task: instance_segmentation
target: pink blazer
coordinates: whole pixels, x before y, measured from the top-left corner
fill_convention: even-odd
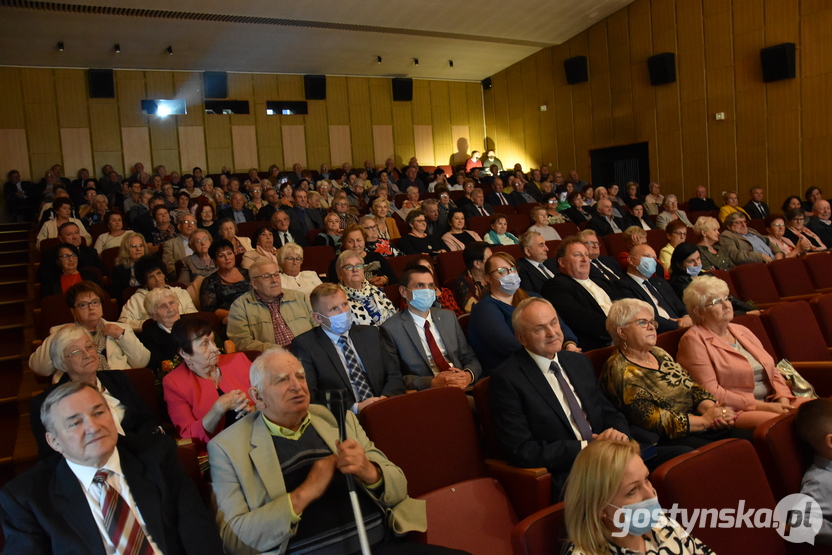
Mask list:
[[[725,404],[737,410],[755,410],[756,402],[753,394],[754,386],[754,375],[750,364],[745,357],[734,349],[705,325],[700,324],[692,327],[686,332],[680,341],[677,355],[677,362],[688,371],[695,381],[714,396],[718,403]],[[775,368],[775,362],[760,342],[748,328],[735,324],[729,324],[728,329],[739,341],[763,366],[773,393],[769,399],[784,397],[795,400],[781,375]]]
[[[209,434],[202,425],[202,419],[209,411],[219,396],[212,380],[197,376],[183,362],[163,378],[163,389],[169,415],[181,437],[195,439],[207,444],[213,436],[223,430],[225,421],[221,420],[213,434]],[[218,363],[221,373],[220,389],[227,393],[238,388],[247,394],[250,387],[249,372],[251,362],[243,352],[224,355],[220,355]]]

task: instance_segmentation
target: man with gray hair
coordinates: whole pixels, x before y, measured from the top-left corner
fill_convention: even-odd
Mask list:
[[[5,537],[5,553],[101,553],[222,555],[222,545],[213,516],[205,507],[193,482],[180,463],[174,442],[163,435],[119,436],[111,410],[101,393],[88,383],[78,381],[56,387],[46,398],[40,410],[40,419],[46,430],[46,440],[61,456],[48,459],[12,480],[0,493],[0,517]]]
[[[719,241],[720,250],[726,253],[730,260],[736,265],[758,262],[768,263],[775,259],[783,258],[784,254],[780,248],[766,237],[762,236],[755,230],[748,227],[745,214],[741,212],[734,212],[727,216],[724,223],[726,229],[720,234]]]
[[[254,221],[255,217],[253,211],[245,206],[246,199],[244,195],[238,191],[233,193],[230,197],[230,207],[221,211],[219,215],[220,219],[225,218],[230,218],[237,224]]]
[[[814,203],[812,217],[806,225],[812,231],[819,236],[824,245],[832,245],[832,212],[829,201],[824,200],[819,200]]]
[[[405,475],[368,438],[352,411],[337,417],[321,405],[311,405],[306,373],[299,360],[283,348],[275,347],[267,350],[253,362],[250,371],[250,395],[258,409],[219,434],[208,445],[214,493],[218,503],[221,536],[227,553],[294,552],[314,552],[328,544],[337,543],[342,553],[360,553],[357,529],[347,492],[346,475],[354,477],[367,537],[374,554],[410,552],[397,550],[407,541],[396,536],[405,532],[427,530],[425,502],[408,498]],[[406,545],[417,553],[444,553],[449,551],[431,546]],[[347,440],[339,441],[338,418],[345,418]]]
[[[427,235],[436,237],[438,239],[450,229],[447,220],[447,216],[442,214],[439,209],[437,199],[431,198],[423,201],[421,209],[424,212],[427,226],[426,231]]]

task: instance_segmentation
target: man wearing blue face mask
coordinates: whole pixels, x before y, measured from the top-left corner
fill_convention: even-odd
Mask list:
[[[406,388],[419,390],[447,386],[466,388],[478,379],[482,371],[481,365],[467,341],[453,312],[433,306],[436,299],[436,286],[431,272],[427,267],[419,266],[402,273],[399,278],[401,296],[408,301],[408,310],[400,312],[389,318],[382,325],[386,347],[390,355],[399,359]]]
[[[383,348],[383,330],[375,326],[353,325],[349,301],[340,285],[325,283],[316,287],[311,293],[312,318],[319,326],[296,337],[292,342],[291,349],[304,368],[308,386],[312,395],[318,390],[346,389],[351,400],[353,412],[357,413],[369,404],[384,398],[405,393],[405,388],[399,368],[398,360]]]
[[[645,245],[635,245],[630,251],[628,259],[628,270],[625,278],[619,280],[614,284],[624,298],[634,298],[642,300],[653,306],[659,326],[657,332],[662,333],[680,328],[686,328],[692,326],[692,320],[687,314],[685,306],[675,293],[670,285],[662,277],[654,276],[657,268],[656,255],[652,247]]]

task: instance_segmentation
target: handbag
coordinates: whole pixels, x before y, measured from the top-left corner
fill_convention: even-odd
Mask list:
[[[814,399],[819,398],[813,386],[803,377],[799,373],[791,364],[787,359],[781,359],[776,365],[776,369],[780,372],[795,397],[802,397]]]

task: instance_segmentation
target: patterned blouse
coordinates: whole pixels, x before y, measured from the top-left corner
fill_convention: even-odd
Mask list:
[[[222,280],[218,273],[214,272],[204,279],[200,288],[200,302],[201,310],[207,312],[213,312],[218,309],[229,310],[233,302],[240,296],[252,289],[247,269],[238,269],[244,279],[235,283],[228,283]]]
[[[355,323],[363,325],[379,326],[398,311],[382,290],[375,286],[371,285],[368,281],[364,280],[361,289],[355,289],[342,284],[340,285],[347,295],[353,315]]]
[[[690,432],[689,415],[696,415],[696,408],[704,400],[714,400],[713,396],[695,382],[685,370],[667,352],[655,346],[651,351],[659,364],[659,370],[645,368],[627,359],[620,350],[616,351],[605,364],[600,377],[600,383],[607,396],[626,417],[631,424],[656,432],[663,438],[677,438],[687,436]]]
[[[611,542],[609,544],[609,551],[606,552],[612,555],[710,555],[714,553],[708,546],[685,531],[681,524],[663,515],[655,527],[643,536],[645,541],[645,552],[637,551],[621,547]],[[585,555],[571,543],[566,550],[567,555]]]
[[[162,230],[155,226],[155,223],[151,235],[151,239],[150,243],[154,245],[160,245],[166,241],[173,238],[178,236],[179,233],[175,225],[171,222],[167,230]]]

